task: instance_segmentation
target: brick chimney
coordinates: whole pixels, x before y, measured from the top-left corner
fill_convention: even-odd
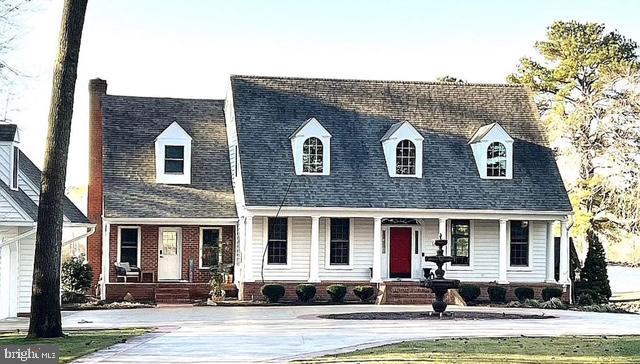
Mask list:
[[[102,225],[103,203],[103,122],[102,100],[107,90],[107,81],[97,78],[89,81],[89,174],[87,206],[87,214],[90,222],[96,224],[96,228],[95,233],[88,237],[87,244],[87,258],[94,271],[94,289],[97,284],[102,268]]]

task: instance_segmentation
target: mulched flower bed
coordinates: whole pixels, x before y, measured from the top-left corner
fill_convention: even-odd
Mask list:
[[[538,315],[534,314],[498,313],[482,312],[459,311],[447,312],[441,316],[433,312],[365,312],[338,314],[330,314],[318,316],[319,318],[345,320],[442,320],[484,320],[507,319],[547,319],[556,317],[542,314]]]
[[[60,307],[64,311],[72,311],[95,310],[125,309],[153,308],[157,305],[152,304],[133,302],[117,302],[109,303],[89,302],[87,303],[64,304]]]

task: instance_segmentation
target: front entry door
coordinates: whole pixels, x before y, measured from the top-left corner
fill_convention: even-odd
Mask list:
[[[158,280],[181,280],[181,249],[182,243],[181,228],[159,228],[159,242],[158,251],[159,255],[158,260]]]
[[[412,234],[412,227],[390,227],[390,278],[411,278],[411,256]]]

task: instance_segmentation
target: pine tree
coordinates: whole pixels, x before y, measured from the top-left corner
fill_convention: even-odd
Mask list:
[[[604,249],[597,235],[591,229],[587,231],[588,250],[583,268],[581,272],[581,288],[593,290],[594,292],[607,299],[611,298],[611,290],[608,277],[607,268],[607,264]]]

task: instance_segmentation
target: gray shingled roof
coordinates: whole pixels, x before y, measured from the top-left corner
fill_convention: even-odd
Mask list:
[[[0,181],[0,188],[14,200],[17,204],[33,221],[37,221],[38,210],[38,206],[26,195],[24,191],[20,189],[16,190],[13,190],[2,181]]]
[[[237,217],[231,180],[227,141],[222,100],[178,99],[106,95],[103,99],[104,129],[103,157],[104,177],[104,215],[109,218],[198,218]],[[155,183],[155,138],[175,120],[192,138],[191,185],[168,185]]]
[[[570,211],[571,207],[556,164],[528,92],[522,86],[316,79],[239,76],[232,76],[231,83],[238,134],[246,204],[250,206],[278,206],[290,180],[294,182],[284,205],[314,207],[360,207],[389,208],[531,210],[544,211]],[[510,180],[486,180],[479,176],[468,140],[480,127],[498,121],[514,139],[514,178]],[[295,176],[289,136],[302,122],[314,116],[331,134],[331,176]],[[424,137],[423,179],[389,177],[380,140],[393,124],[408,120]]]
[[[17,125],[16,124],[12,124],[0,123],[0,141],[14,141],[17,129]]]
[[[38,188],[40,187],[42,174],[39,168],[20,150],[19,161],[19,168],[28,179]],[[63,201],[63,214],[73,223],[77,223],[88,224],[89,222],[87,218],[67,196],[64,196]],[[28,201],[36,207],[36,212],[34,217],[34,221],[37,220],[37,207],[34,202],[25,195],[27,197]],[[18,201],[23,208],[25,208],[24,203]]]

